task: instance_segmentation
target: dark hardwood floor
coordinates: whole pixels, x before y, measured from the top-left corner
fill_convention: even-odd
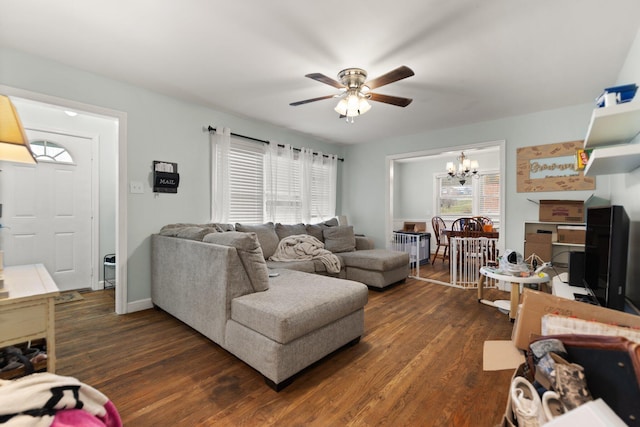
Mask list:
[[[383,292],[370,291],[365,314],[365,334],[359,344],[341,350],[311,367],[280,393],[276,393],[265,384],[260,374],[209,340],[161,310],[153,309],[122,315],[114,314],[114,290],[83,293],[84,300],[56,305],[58,374],[73,376],[105,393],[115,403],[126,426],[189,426],[193,425],[240,426],[278,425],[283,426],[492,426],[499,425],[505,406],[512,371],[483,372],[482,367],[483,341],[510,338],[512,326],[505,314],[477,302],[476,290],[464,290],[410,279]],[[448,281],[447,265],[437,260],[435,268],[430,265],[420,269],[437,280]],[[490,290],[488,298],[499,297],[500,291]]]

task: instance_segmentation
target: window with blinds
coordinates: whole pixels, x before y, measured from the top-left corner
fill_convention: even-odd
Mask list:
[[[314,163],[312,167],[311,184],[311,207],[310,214],[312,223],[318,223],[323,221],[334,215],[333,209],[334,209],[331,199],[335,193],[335,188],[331,187],[336,185],[331,178],[331,171],[328,165]]]
[[[262,145],[247,141],[232,139],[229,154],[229,218],[230,222],[253,223],[262,223],[264,215],[264,149]]]
[[[264,145],[232,137],[229,155],[229,222],[254,223],[263,223],[269,221],[291,224],[304,222],[302,205],[304,201],[302,195],[302,166],[296,154],[295,159],[278,158],[275,177],[275,185],[267,185]],[[310,199],[307,203],[312,223],[325,220],[335,215],[335,195],[335,174],[328,165],[314,163],[311,170]],[[278,197],[268,197],[267,191],[275,191]]]
[[[460,185],[459,180],[452,179],[447,175],[442,175],[437,177],[437,188],[436,197],[437,215],[453,219],[466,216],[485,216],[490,218],[495,222],[500,222],[500,174],[497,172],[489,171],[483,172],[481,171],[478,178],[468,179],[465,185]]]
[[[275,159],[274,171],[276,171],[274,178],[276,182],[271,182],[266,187],[268,192],[272,190],[275,194],[269,193],[266,199],[266,212],[270,212],[274,215],[269,220],[286,224],[302,223],[302,208],[301,165],[296,156],[295,158],[279,157]]]
[[[478,214],[479,215],[488,217],[494,219],[494,221],[500,217],[500,177],[499,173],[488,173],[486,174],[481,174],[479,180]]]

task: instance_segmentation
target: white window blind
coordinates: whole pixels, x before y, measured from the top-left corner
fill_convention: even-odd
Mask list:
[[[264,211],[264,147],[260,144],[232,138],[229,156],[229,218],[231,222],[254,223],[262,223]]]
[[[230,142],[228,169],[229,187],[229,203],[228,222],[259,223],[270,221],[290,224],[304,222],[320,222],[335,216],[336,181],[336,161],[331,162],[316,156],[311,167],[304,167],[300,155],[271,157],[269,167],[266,152],[268,148],[263,145],[233,137]],[[303,186],[311,190],[304,195]],[[310,180],[310,186],[305,184]]]
[[[313,223],[321,222],[334,216],[335,214],[335,182],[333,182],[331,168],[328,164],[318,163],[313,163],[311,177],[312,181],[311,186],[311,198],[310,221]]]
[[[301,208],[301,165],[296,155],[290,157],[286,155],[272,158],[273,166],[272,164],[270,173],[274,182],[268,182],[265,190],[267,194],[266,203],[266,212],[272,214],[265,217],[270,221],[291,224],[303,222]]]
[[[479,206],[478,215],[485,216],[491,218],[499,218],[500,214],[500,175],[497,173],[488,173],[486,174],[482,174],[479,179]]]

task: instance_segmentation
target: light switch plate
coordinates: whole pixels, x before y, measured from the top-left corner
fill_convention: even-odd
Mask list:
[[[144,192],[144,186],[142,182],[134,181],[130,181],[130,193],[135,194],[143,194]]]

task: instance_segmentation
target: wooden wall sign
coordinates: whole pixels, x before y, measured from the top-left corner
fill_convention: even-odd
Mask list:
[[[576,150],[583,147],[583,140],[517,148],[517,192],[569,191],[582,190],[595,190],[595,177],[584,177],[583,171],[576,170]]]

